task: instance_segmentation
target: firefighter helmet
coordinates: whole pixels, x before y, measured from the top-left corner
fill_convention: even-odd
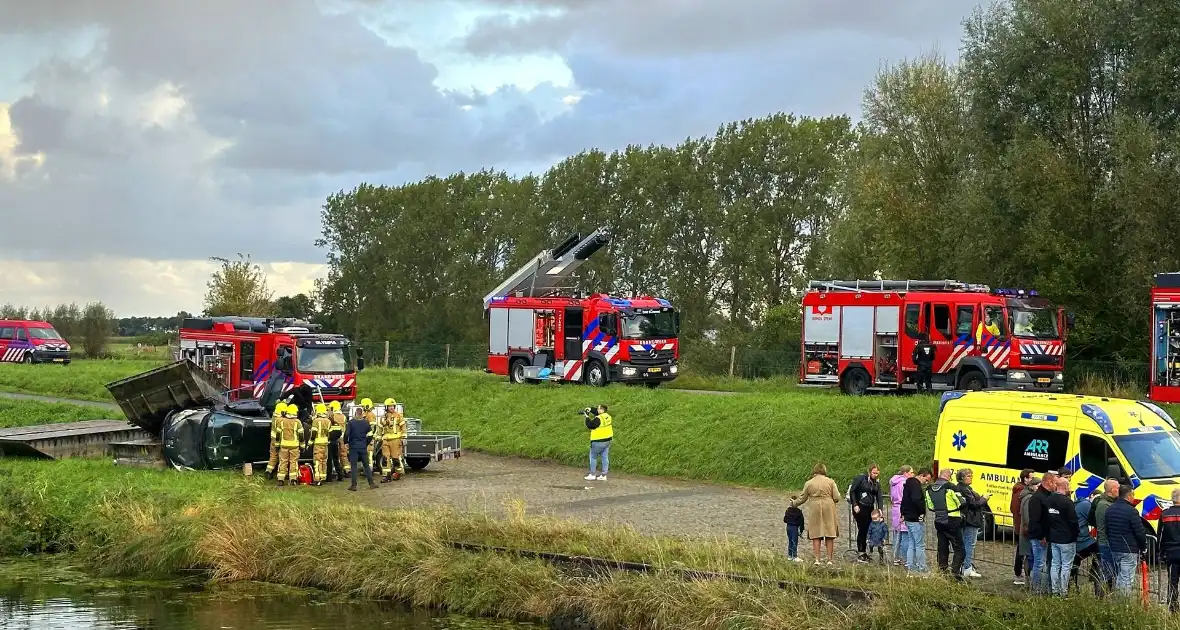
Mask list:
[[[392,407],[396,405],[396,401],[392,398],[387,398],[384,402],[385,406],[390,407]]]
[[[327,415],[327,406],[322,403],[317,403],[315,406],[315,413],[318,415]]]
[[[333,411],[341,411],[341,403],[338,401],[331,401],[330,406]]]
[[[361,402],[362,407],[367,409],[372,407],[373,403],[371,399],[369,398],[364,398]]]
[[[279,402],[275,405],[274,412],[274,416],[280,416],[286,411],[287,404],[283,402]]]

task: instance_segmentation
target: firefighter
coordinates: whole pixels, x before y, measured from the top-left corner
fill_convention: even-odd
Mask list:
[[[370,430],[367,436],[369,438],[366,455],[371,468],[375,468],[374,464],[376,463],[374,457],[377,454],[374,435],[381,435],[376,431],[377,419],[373,407],[373,401],[369,398],[364,398],[361,402],[362,417],[369,424]]]
[[[1001,336],[1001,331],[997,317],[997,312],[987,308],[985,311],[985,316],[984,321],[981,321],[976,331],[976,344],[981,347],[983,343],[983,337],[985,330],[993,338],[997,338]]]
[[[322,403],[317,403],[314,408],[314,414],[311,425],[310,437],[313,447],[313,481],[315,486],[321,486],[328,474],[328,455],[331,421],[328,416],[327,406]]]
[[[271,420],[271,445],[270,456],[266,469],[266,474],[268,479],[274,480],[279,459],[279,441],[277,435],[283,412],[287,405],[283,402],[278,402],[275,407]]]
[[[329,406],[331,422],[328,435],[329,439],[327,473],[327,480],[330,482],[334,480],[341,481],[351,472],[347,469],[347,445],[341,440],[347,420],[342,412],[339,401],[332,401]]]
[[[288,405],[284,408],[277,435],[280,451],[277,478],[277,485],[284,486],[287,480],[297,481],[299,476],[298,463],[300,452],[300,446],[304,436],[303,426],[297,417],[298,409],[292,405]]]
[[[406,422],[404,417],[396,408],[396,401],[390,398],[385,401],[385,416],[382,425],[383,430],[382,439],[382,457],[388,466],[388,470],[382,479],[382,483],[398,479],[404,474],[403,447],[403,442],[406,432]]]
[[[922,391],[924,385],[926,392],[930,392],[932,385],[932,370],[936,355],[936,348],[930,342],[928,333],[922,332],[919,336],[919,343],[915,345],[912,355],[912,359],[917,369],[916,382],[918,391]]]

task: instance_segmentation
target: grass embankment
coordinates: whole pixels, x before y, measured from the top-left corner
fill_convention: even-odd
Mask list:
[[[274,492],[260,484],[227,474],[119,469],[98,461],[29,462],[0,460],[0,555],[68,551],[91,568],[108,574],[142,578],[197,574],[217,581],[261,581],[399,601],[419,607],[443,608],[463,614],[523,619],[586,618],[599,628],[872,628],[957,627],[986,628],[1049,627],[1159,628],[1169,623],[1162,613],[1082,598],[1071,601],[1015,601],[936,581],[875,581],[866,570],[814,571],[770,553],[731,544],[650,538],[622,528],[588,528],[583,524],[518,516],[500,521],[480,516],[417,510],[381,511],[349,505],[313,491]],[[457,550],[453,541],[648,562],[658,569],[648,574],[577,572],[514,555]],[[867,585],[877,595],[872,602],[844,610],[809,593],[801,586],[786,589],[719,579],[691,581],[663,570],[683,568],[736,573],[813,585]]]
[[[102,419],[121,419],[119,412],[96,407],[91,407],[68,404],[53,404],[33,401],[15,400],[0,398],[0,428],[10,428],[34,425]]]
[[[164,363],[157,360],[75,360],[69,365],[62,366],[53,364],[31,365],[4,363],[0,365],[0,391],[5,391],[101,402],[113,402],[104,385],[159,366]]]

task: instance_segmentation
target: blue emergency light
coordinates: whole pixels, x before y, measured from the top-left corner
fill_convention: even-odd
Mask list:
[[[1026,296],[1034,297],[1039,295],[1036,290],[1012,289],[999,288],[993,290],[993,294],[1004,296],[1017,296],[1021,297]]]
[[[1081,410],[1083,414],[1095,421],[1098,426],[1102,429],[1104,433],[1109,435],[1113,433],[1113,426],[1110,418],[1104,410],[1097,405],[1088,403],[1081,405]]]

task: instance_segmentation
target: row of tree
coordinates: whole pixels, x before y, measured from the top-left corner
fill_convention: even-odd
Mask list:
[[[329,196],[321,213],[330,274],[318,287],[325,320],[359,338],[445,342],[478,342],[485,333],[480,298],[516,267],[571,233],[608,225],[614,240],[580,274],[577,288],[668,296],[683,312],[684,335],[698,339],[714,331],[725,344],[780,344],[798,336],[798,297],[807,279],[821,277],[955,278],[999,286],[1034,288],[1076,312],[1078,324],[1070,340],[1075,355],[1109,358],[1143,358],[1147,349],[1147,298],[1153,272],[1180,268],[1180,202],[1174,192],[1180,188],[1180,50],[1171,36],[1180,29],[1180,2],[1010,0],[967,19],[958,63],[931,56],[887,67],[866,90],[860,124],[841,116],[813,119],[781,114],[724,125],[712,137],[690,138],[675,147],[631,147],[612,153],[589,149],[540,174],[517,177],[489,170],[426,179],[402,186],[361,185]]]
[[[115,314],[101,302],[91,302],[83,307],[73,304],[61,304],[56,307],[34,308],[20,307],[10,304],[0,305],[0,319],[44,321],[49,322],[76,350],[79,345],[85,357],[92,358],[103,356],[112,335],[115,331]]]

